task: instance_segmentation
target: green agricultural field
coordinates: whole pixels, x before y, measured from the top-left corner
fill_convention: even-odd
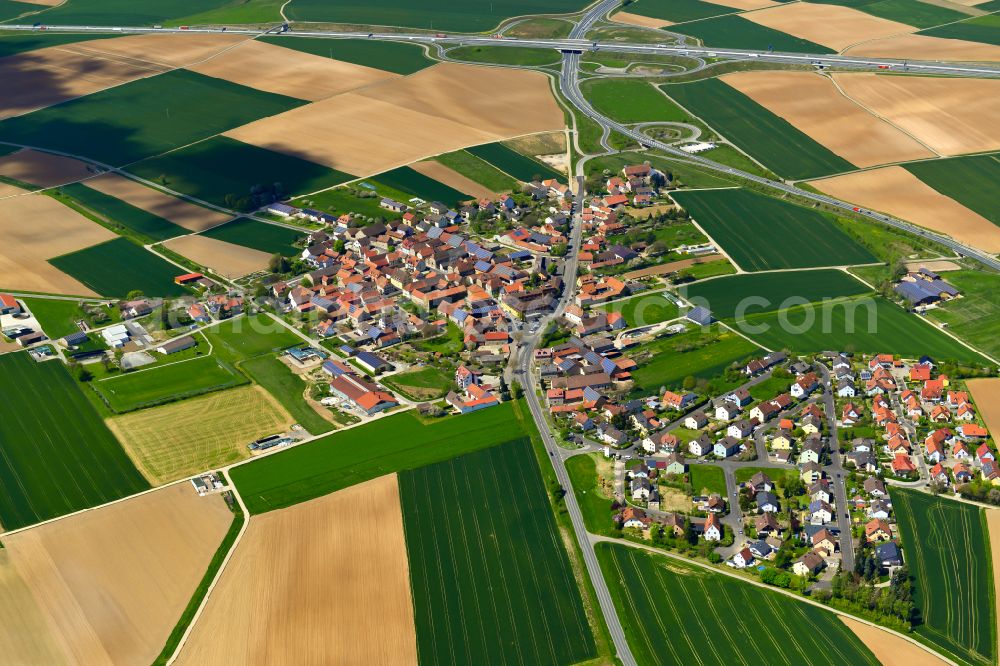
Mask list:
[[[79,183],[69,184],[58,189],[63,195],[108,221],[110,225],[123,228],[124,233],[132,232],[147,242],[161,241],[191,232],[167,220],[120,200]]]
[[[631,13],[676,23],[699,20],[716,16],[734,13],[740,10],[729,7],[712,3],[702,0],[637,0],[639,1],[629,5],[624,9]]]
[[[497,193],[517,190],[518,184],[516,180],[487,162],[464,150],[440,155],[433,159]]]
[[[691,120],[690,114],[680,108],[649,82],[638,79],[595,79],[583,82],[582,89],[588,101],[601,113],[623,123],[634,123],[652,121],[668,121],[683,122]],[[701,0],[690,0],[699,4]]]
[[[265,314],[251,316],[236,317],[212,327],[207,328],[202,331],[213,347],[213,352],[227,362],[235,363],[264,354],[281,351],[304,343],[302,338]]]
[[[0,58],[43,48],[99,39],[106,39],[114,36],[105,34],[65,33],[22,33],[8,32],[0,36]],[[10,2],[21,7],[22,2]]]
[[[15,18],[23,14],[30,12],[36,12],[45,8],[44,6],[13,0],[0,0],[0,21],[4,21]],[[25,17],[25,21],[32,17]]]
[[[71,0],[63,4],[43,12],[34,19],[52,25],[121,25],[150,26],[163,23],[168,20],[201,12],[211,7],[222,7],[233,0],[159,0],[153,3],[137,2],[130,0]]]
[[[612,531],[612,500],[601,493],[598,487],[598,479],[596,463],[598,453],[578,455],[566,459],[565,465],[571,481],[578,504],[582,513],[586,530],[591,533],[601,535],[610,535]]]
[[[740,336],[713,325],[710,331],[695,330],[674,336],[659,338],[629,351],[631,357],[644,357],[632,374],[635,385],[634,393],[644,395],[656,393],[663,387],[678,389],[685,378],[689,376],[702,379],[711,379],[721,374],[733,363],[761,353],[759,348]]]
[[[91,381],[90,385],[105,401],[114,412],[121,413],[249,383],[246,378],[232,367],[219,361],[216,356],[203,356],[190,360],[117,375],[107,379]]]
[[[855,166],[821,145],[786,121],[745,95],[718,79],[706,79],[690,83],[661,85],[661,89],[689,112],[699,117],[715,130],[774,172],[793,179],[805,179],[855,170]],[[712,21],[707,21],[691,25],[705,25]]]
[[[272,24],[277,24],[281,22],[280,8],[287,0],[230,0],[221,6],[194,14],[168,20],[164,23],[169,26],[196,25]]]
[[[736,275],[693,284],[682,288],[682,295],[698,304],[709,308],[718,319],[728,319],[749,313],[783,309],[792,305],[818,301],[824,299],[865,294],[872,291],[852,276],[838,269],[823,269],[818,270]]]
[[[937,361],[952,360],[982,364],[988,363],[981,356],[959,343],[919,317],[878,296],[839,299],[820,304],[811,304],[770,313],[749,315],[736,325],[739,330],[768,348],[810,353],[833,349],[870,353],[891,353],[914,359],[927,354]]]
[[[362,215],[370,217],[382,217],[388,220],[401,219],[401,215],[380,207],[380,196],[375,196],[375,191],[352,184],[348,186],[336,187],[291,201],[292,205],[308,207],[339,216],[341,214]],[[355,192],[362,193],[369,193],[373,195],[365,197],[356,196]]]
[[[1000,154],[995,154],[970,156],[911,163],[902,166],[931,187],[981,215],[1000,227],[1000,205],[993,189],[1000,180]],[[995,30],[1000,34],[1000,22]]]
[[[749,271],[874,263],[877,259],[834,225],[830,217],[820,212],[743,189],[672,192],[671,197],[689,212],[694,221],[742,268]]]
[[[305,401],[303,394],[307,387],[306,383],[292,372],[291,369],[271,354],[265,354],[242,362],[237,366],[280,402],[293,418],[311,434],[318,435],[331,431],[334,427],[331,423],[323,418]]]
[[[78,301],[35,298],[24,298],[23,300],[32,314],[38,321],[44,331],[49,338],[56,339],[80,330],[74,322],[84,318]]]
[[[694,464],[689,466],[690,483],[695,494],[714,493],[727,497],[725,477],[723,469],[717,466],[702,464]]]
[[[222,136],[217,136],[156,158],[148,159],[130,166],[127,170],[141,177],[159,183],[179,192],[222,206],[243,210],[257,208],[249,198],[253,188],[260,186],[271,188],[276,182],[281,185],[281,194],[292,195],[316,192],[353,179],[353,176],[301,159],[254,146]]]
[[[505,404],[466,415],[448,417],[426,426],[410,411],[380,419],[364,426],[329,435],[314,441],[233,469],[231,475],[252,514],[256,514],[293,505],[387,473],[416,468],[523,436],[532,425],[523,421],[517,403]]]
[[[270,224],[247,218],[238,218],[220,226],[215,227],[200,234],[204,236],[248,247],[272,254],[277,253],[287,256],[299,255],[301,249],[292,244],[305,237],[306,233],[281,226]]]
[[[470,195],[464,193],[420,173],[409,167],[400,167],[377,175],[369,179],[377,187],[382,184],[428,201],[438,201],[450,206],[455,206],[460,202],[475,198]]]
[[[679,317],[679,308],[676,303],[665,296],[664,292],[642,294],[603,306],[599,309],[609,312],[620,312],[624,317],[628,328],[655,324]]]
[[[880,662],[835,614],[731,577],[703,569],[679,560],[616,544],[600,543],[595,549],[634,656],[641,666],[666,664],[805,663],[860,664],[876,665]]]
[[[936,309],[928,311],[928,318],[948,325],[949,330],[974,346],[995,358],[1000,357],[1000,336],[996,335],[1000,328],[1000,300],[997,296],[1000,292],[1000,275],[986,271],[970,270],[943,273],[944,279],[959,289],[964,297],[941,303]]]
[[[419,662],[427,664],[503,663],[509,661],[542,666],[572,664],[596,657],[596,649],[567,554],[556,527],[540,471],[527,437],[398,475],[413,597]]]
[[[523,155],[500,143],[491,143],[468,148],[467,151],[493,165],[502,171],[521,181],[527,182],[539,179],[561,178],[565,181],[565,175],[561,174],[550,167],[530,157]]]
[[[293,38],[278,36],[266,36],[258,39],[263,41],[299,51],[392,72],[407,75],[436,64],[436,61],[427,57],[423,48],[416,44],[378,40],[351,39]]]
[[[149,296],[178,296],[190,293],[186,289],[174,283],[174,278],[186,272],[125,238],[117,238],[97,245],[48,260],[52,265],[76,279],[99,294],[106,296],[125,297],[131,290],[139,290]]]
[[[773,376],[763,380],[752,386],[747,390],[754,401],[769,400],[780,394],[788,391],[792,382],[790,378],[787,376]]]
[[[587,0],[548,0],[542,8],[530,0],[494,0],[490,3],[482,2],[456,3],[443,0],[380,0],[377,4],[366,0],[339,0],[333,3],[326,0],[296,0],[286,7],[286,16],[293,21],[342,23],[366,25],[389,25],[434,30],[469,32],[482,32],[491,30],[508,17],[536,14],[542,11],[551,15],[578,11],[588,5]]]
[[[26,353],[11,353],[0,356],[0,450],[0,522],[7,531],[107,502],[147,489],[148,485],[70,376],[65,366],[57,360],[37,363]]]
[[[845,6],[882,18],[903,23],[919,28],[927,28],[962,20],[967,14],[942,6],[933,5],[919,0],[809,0],[825,4],[833,4]]]
[[[676,26],[670,26],[670,30],[694,37],[708,46],[755,50],[767,50],[771,48],[775,51],[820,54],[832,54],[837,52],[829,48],[758,24],[736,15],[732,14]]]
[[[554,49],[534,48],[519,48],[496,46],[467,46],[455,48],[448,51],[448,57],[457,60],[482,63],[524,66],[540,66],[558,63],[561,59],[561,54]]]
[[[173,71],[114,87],[21,116],[0,121],[0,140],[7,140],[96,159],[117,167],[204,139],[263,117],[278,114],[304,104],[301,100],[265,92],[185,70]]]
[[[455,387],[455,380],[452,374],[444,371],[436,366],[432,365],[381,378],[382,383],[412,400],[418,401],[435,400],[443,397]]]
[[[937,27],[922,31],[918,34],[935,37],[966,40],[996,45],[1000,45],[1000,17],[995,14],[989,14]]]
[[[916,627],[916,633],[972,664],[993,664],[996,656],[996,608],[991,565],[989,535],[983,511],[980,507],[893,486],[891,495],[899,529],[904,558],[914,579],[914,600],[923,622]]]

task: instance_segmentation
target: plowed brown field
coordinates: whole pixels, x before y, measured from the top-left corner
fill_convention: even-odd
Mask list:
[[[880,75],[865,73],[832,74],[845,94],[863,106],[909,133],[940,154],[951,155],[1000,149],[1000,104],[995,103],[1000,97],[1000,80]]]
[[[417,664],[415,635],[407,560],[396,474],[362,483],[314,500],[251,518],[246,532],[180,654],[177,664],[289,665],[298,664]]]
[[[840,615],[840,618],[872,652],[879,661],[885,666],[943,666],[947,663],[919,646],[904,639],[873,626]]]
[[[978,214],[935,190],[902,167],[890,166],[883,168],[843,175],[811,182],[814,187],[829,195],[872,209],[885,212],[929,229],[946,234],[962,242],[989,252],[1000,252],[1000,228]]]
[[[215,57],[188,68],[197,72],[261,90],[306,100],[315,101],[389,79],[399,78],[398,74],[310,54],[255,40],[246,42]]]
[[[86,186],[112,196],[192,231],[201,231],[224,223],[232,217],[185,201],[115,173],[108,173],[86,181]]]
[[[968,62],[987,62],[1000,61],[1000,46],[971,41],[912,34],[886,38],[863,43],[847,49],[844,53],[863,56],[894,58],[918,58],[924,60],[938,60]]]
[[[0,208],[0,238],[5,239],[0,245],[0,287],[8,289],[88,296],[97,296],[94,292],[48,263],[49,259],[115,238],[115,234],[49,197],[41,194],[29,194],[4,199]]]
[[[994,438],[1000,437],[1000,378],[979,378],[967,380],[967,385],[971,393],[975,406],[985,422],[986,426]],[[1000,537],[991,542],[996,546],[995,552],[1000,552]],[[995,568],[995,573],[1000,573],[1000,568]]]
[[[0,175],[45,188],[63,185],[78,181],[93,175],[85,162],[71,158],[29,149],[25,149],[0,157]]]
[[[870,15],[849,7],[805,2],[797,2],[745,14],[744,18],[759,24],[839,51],[851,45],[861,42],[916,31],[915,27]]]
[[[357,176],[368,176],[438,154],[477,144],[543,131],[562,129],[565,117],[551,94],[549,78],[537,72],[446,63],[441,63],[411,75],[333,97],[243,126],[225,133],[235,139],[332,167]]]
[[[166,247],[230,279],[234,279],[266,268],[271,255],[254,249],[203,236],[190,235],[172,239],[163,243]]]
[[[653,28],[656,29],[672,25],[674,23],[662,19],[649,17],[623,11],[612,14],[611,19],[616,22],[632,26]]]
[[[199,497],[189,483],[182,483],[5,537],[0,563],[0,651],[6,664],[47,664],[70,663],[94,665],[145,666],[156,658],[191,597],[233,518],[219,496]]]
[[[809,72],[742,72],[721,77],[724,82],[750,97],[835,153],[859,167],[868,167],[881,164],[935,157],[933,153],[907,134],[878,118],[841,94],[829,78]]]

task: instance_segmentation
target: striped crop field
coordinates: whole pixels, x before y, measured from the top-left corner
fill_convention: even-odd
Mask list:
[[[536,459],[526,437],[450,460],[399,474],[399,481],[415,615],[419,661],[424,664],[520,664],[537,666],[572,664],[595,657],[595,646],[565,549],[557,531]]]
[[[641,666],[676,664],[694,665],[733,664],[873,664],[880,663],[863,643],[832,613],[739,580],[634,548],[615,544],[596,544],[596,551],[634,656]]]
[[[976,664],[994,664],[996,639],[996,614],[989,538],[983,509],[976,506],[893,486],[891,495],[901,537],[904,559],[915,579],[914,598],[923,622],[915,628],[917,633],[963,660]]]

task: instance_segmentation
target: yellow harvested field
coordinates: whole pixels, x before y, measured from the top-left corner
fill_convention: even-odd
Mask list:
[[[853,173],[815,181],[810,184],[827,194],[871,209],[887,213],[924,227],[950,236],[962,242],[992,253],[1000,252],[1000,228],[978,214],[935,190],[902,167],[890,166],[878,169]]]
[[[165,33],[133,35],[110,39],[82,42],[58,47],[64,50],[89,56],[94,59],[106,59],[130,61],[166,68],[173,68],[190,66],[220,53],[252,38],[244,35],[213,33]]]
[[[447,63],[441,63],[414,74],[339,95],[231,130],[226,135],[241,141],[315,162],[361,177],[375,174],[438,154],[466,147],[532,133],[563,129],[564,117],[552,95],[548,77],[538,72]]]
[[[661,19],[649,17],[624,11],[620,11],[610,16],[613,21],[627,25],[657,29],[668,26],[673,25],[672,22]]]
[[[219,496],[199,497],[189,483],[181,483],[5,537],[0,564],[0,652],[6,664],[72,664],[136,666],[149,664],[157,657],[200,581],[234,517]]]
[[[916,31],[915,27],[870,15],[849,7],[805,2],[798,2],[744,14],[745,18],[758,24],[840,51],[857,43]]]
[[[475,181],[438,162],[432,161],[420,161],[409,166],[416,171],[475,198],[494,198],[497,194]]]
[[[387,80],[399,78],[397,74],[302,52],[267,43],[254,40],[242,44],[202,63],[188,68],[202,74],[226,80],[257,89],[311,101],[316,101],[344,92]]]
[[[277,401],[259,386],[245,386],[138,411],[108,419],[107,423],[138,468],[153,485],[158,485],[249,458],[248,444],[261,437],[286,431],[295,421]]]
[[[48,7],[56,6],[63,3],[66,0],[16,0],[18,1],[26,3],[29,5],[36,5]],[[38,9],[34,7],[30,7],[30,9]]]
[[[991,546],[991,558],[994,582],[994,590],[1000,589],[1000,510],[996,509],[986,509],[985,513]],[[997,605],[996,613],[997,615],[997,627],[1000,632],[1000,598],[995,601]],[[1000,389],[994,395],[995,403],[1000,404]]]
[[[0,204],[0,236],[5,240],[0,246],[0,287],[7,289],[87,296],[97,296],[93,291],[49,264],[46,260],[116,238],[115,234],[48,196],[36,193],[4,199]]]
[[[16,186],[1,182],[0,183],[0,199],[15,196],[20,196],[29,192],[29,190],[22,189]]]
[[[415,633],[406,553],[396,474],[390,474],[298,505],[252,517],[244,535],[179,656],[178,665],[222,663],[235,665],[352,664],[417,664]]]
[[[972,395],[973,400],[978,412],[983,419],[989,432],[995,438],[1000,436],[1000,378],[978,378],[967,380],[966,384]],[[990,541],[996,545],[997,551],[1000,551],[1000,538]],[[1000,572],[1000,568],[994,567],[994,573]]]
[[[0,175],[44,188],[68,184],[93,176],[86,162],[66,157],[29,149],[23,149],[0,158]]]
[[[948,663],[937,657],[927,650],[912,642],[881,629],[847,617],[839,616],[845,624],[871,651],[883,666],[943,666]]]
[[[844,93],[863,106],[910,134],[941,155],[951,155],[1000,149],[1000,104],[995,103],[1000,97],[1000,80],[880,75],[865,73],[832,74]]]
[[[829,77],[809,72],[741,72],[721,77],[724,82],[750,97],[818,142],[858,167],[868,167],[886,163],[908,161],[936,157],[933,153],[905,133],[873,115],[840,93]]]
[[[950,260],[917,260],[905,262],[908,270],[918,270],[922,267],[938,273],[952,271],[961,270],[962,266],[955,262]]]
[[[4,94],[0,96],[0,119],[25,113],[147,76],[165,71],[162,66],[120,57],[97,57],[77,52],[71,45],[40,49],[0,58],[0,79],[4,85]],[[117,40],[97,40],[109,42]]]
[[[1000,61],[1000,46],[964,40],[941,38],[923,35],[912,34],[892,37],[868,42],[852,47],[843,52],[853,55],[892,58],[918,58],[924,60],[937,60],[967,62],[985,62]]]
[[[223,276],[233,279],[262,270],[266,267],[271,255],[254,249],[211,238],[195,235],[176,237],[164,243],[166,247]]]
[[[116,173],[107,173],[85,182],[86,186],[126,202],[136,207],[158,216],[193,232],[202,231],[227,222],[231,216],[180,199]]]
[[[712,0],[712,4],[716,4],[741,10],[753,10],[776,6],[782,4],[771,0]]]

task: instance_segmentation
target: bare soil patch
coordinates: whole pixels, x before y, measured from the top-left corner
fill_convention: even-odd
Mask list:
[[[251,518],[246,532],[179,657],[178,664],[416,664],[417,658],[407,559],[396,475],[390,474],[311,501]]]
[[[94,175],[87,163],[80,160],[29,149],[23,149],[0,158],[0,175],[44,188],[70,184]]]
[[[1000,61],[1000,46],[971,41],[912,34],[892,37],[863,43],[845,50],[844,53],[874,57],[899,58],[919,58],[923,60],[934,60],[968,62],[985,62]]]
[[[839,51],[851,45],[868,40],[915,32],[916,27],[870,15],[852,8],[843,6],[799,2],[748,13],[744,17],[756,23]]]
[[[213,33],[165,33],[123,36],[119,38],[76,43],[59,47],[63,50],[88,56],[95,60],[106,59],[126,61],[167,68],[186,67],[202,61],[251,38],[244,35]]]
[[[960,270],[962,267],[954,261],[944,260],[918,261],[914,261],[906,262],[907,270],[918,270],[922,267],[935,272],[944,272]]]
[[[265,269],[271,255],[254,249],[211,238],[195,235],[190,235],[172,239],[163,243],[166,247],[221,275],[232,279]]]
[[[921,647],[913,643],[881,629],[844,616],[838,616],[845,624],[872,652],[879,661],[885,666],[942,666],[947,663]]]
[[[61,663],[137,665],[151,663],[158,655],[194,591],[233,518],[220,496],[199,497],[189,484],[183,483],[5,537],[0,569],[0,614],[11,620],[0,626],[0,646],[6,663]]]
[[[692,506],[691,497],[678,489],[667,486],[660,486],[661,496],[660,509],[664,511],[683,511],[690,510]]]
[[[66,0],[19,0],[19,1],[27,3],[30,5],[36,5],[50,7],[56,6],[63,3]]]
[[[430,156],[474,145],[563,127],[564,117],[552,96],[548,78],[539,72],[442,63],[408,76],[339,95],[231,130],[225,134],[235,139],[332,167],[362,177],[412,163]]]
[[[107,173],[85,182],[86,186],[126,202],[136,207],[158,216],[191,231],[198,232],[227,222],[231,216],[185,201],[115,173]]]
[[[0,246],[0,286],[7,289],[88,296],[97,296],[94,292],[48,263],[48,259],[91,246],[116,237],[113,233],[53,199],[40,193],[7,198],[0,202],[0,236],[5,240]]]
[[[471,196],[477,198],[495,198],[497,193],[493,192],[484,186],[469,178],[438,162],[432,161],[422,161],[410,165],[414,170]]]
[[[942,155],[951,155],[1000,149],[1000,104],[995,103],[1000,97],[1000,80],[902,76],[883,76],[865,73],[832,74],[845,94],[863,106],[899,127]]]
[[[248,444],[261,437],[285,431],[295,421],[276,400],[259,386],[246,386],[139,411],[112,418],[106,421],[138,468],[152,484],[158,485],[241,460],[249,457]]]
[[[843,175],[811,182],[811,184],[827,194],[872,209],[885,212],[932,230],[946,234],[964,243],[972,245],[988,252],[1000,252],[1000,228],[981,216],[950,198],[938,192],[900,166],[889,166],[879,169]]]
[[[977,378],[967,380],[967,385],[972,394],[973,400],[979,413],[982,417],[991,435],[1000,436],[1000,378]],[[991,539],[992,547],[996,558],[996,553],[1000,553],[1000,534],[995,539]],[[994,566],[994,574],[1000,573],[1000,567]]]
[[[537,156],[545,154],[567,153],[567,140],[565,131],[557,131],[555,132],[546,132],[519,137],[505,142],[511,148],[524,154]]]
[[[670,274],[695,265],[725,258],[720,254],[708,254],[690,259],[686,259],[650,267],[629,272],[622,275],[621,279],[626,280],[637,279],[654,276]]]
[[[828,77],[809,72],[742,72],[723,76],[722,80],[759,103],[835,153],[859,167],[867,167],[888,163],[930,158],[936,156],[913,138],[867,111],[840,93]]]
[[[72,45],[40,49],[0,58],[0,81],[3,81],[4,91],[0,98],[0,119],[21,114],[164,71],[164,66],[118,57],[96,57],[73,50]],[[97,40],[111,43],[117,40]]]
[[[673,22],[623,11],[619,11],[611,16],[611,19],[616,22],[628,25],[657,29],[668,26],[673,25]]]
[[[302,52],[255,40],[246,42],[215,57],[188,68],[194,71],[257,89],[311,101],[315,101],[378,82],[398,78],[397,74]]]

